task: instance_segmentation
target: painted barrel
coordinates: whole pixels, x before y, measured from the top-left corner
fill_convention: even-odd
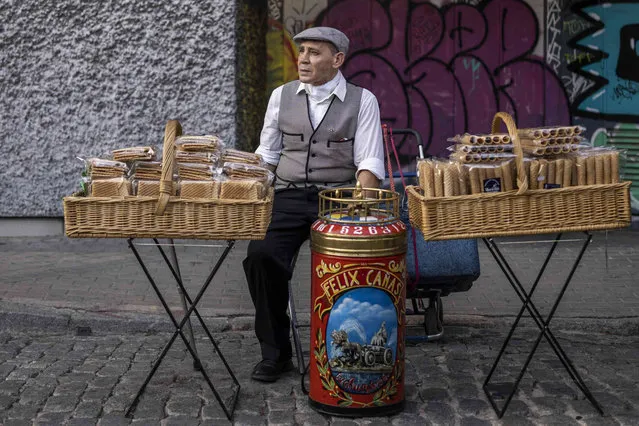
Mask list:
[[[311,227],[312,286],[311,295],[311,344],[309,405],[319,412],[340,416],[385,416],[401,411],[404,405],[404,385],[406,249],[406,227],[398,215],[398,193],[382,190],[366,190],[376,196],[363,199],[359,188],[320,191],[320,217]]]

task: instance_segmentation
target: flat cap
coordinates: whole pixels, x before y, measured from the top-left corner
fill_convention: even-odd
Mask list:
[[[349,39],[344,33],[334,28],[328,27],[312,27],[301,32],[294,36],[293,39],[297,44],[305,40],[323,41],[331,43],[336,47],[339,52],[347,53],[349,46]]]

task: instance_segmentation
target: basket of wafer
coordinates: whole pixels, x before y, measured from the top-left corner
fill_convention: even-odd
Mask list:
[[[164,136],[162,161],[158,161],[155,147],[131,147],[114,150],[110,159],[91,158],[87,160],[83,179],[86,184],[79,193],[64,198],[65,234],[70,237],[115,238],[159,238],[249,240],[263,239],[270,221],[273,201],[273,173],[264,166],[259,155],[226,148],[216,135],[183,135],[180,123],[174,119],[167,123]]]
[[[407,186],[409,217],[412,224],[421,230],[426,240],[440,240],[614,229],[629,226],[631,221],[629,182],[621,181],[619,171],[620,151],[607,148],[594,148],[583,143],[582,133],[584,129],[579,126],[564,126],[548,128],[518,129],[510,115],[499,111],[494,118],[490,135],[459,135],[451,140],[451,154],[446,158],[420,160],[417,165],[420,186]],[[500,133],[503,123],[508,133]]]

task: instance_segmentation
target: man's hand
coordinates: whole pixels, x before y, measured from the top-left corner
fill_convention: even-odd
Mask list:
[[[358,175],[357,178],[363,188],[379,188],[380,184],[380,180],[371,172],[367,170],[361,170]],[[366,198],[377,198],[377,191],[364,191],[363,196]]]

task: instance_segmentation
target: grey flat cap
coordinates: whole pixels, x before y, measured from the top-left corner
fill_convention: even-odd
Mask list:
[[[312,27],[301,32],[294,36],[293,39],[297,44],[305,40],[325,41],[333,44],[339,52],[347,53],[349,46],[349,39],[344,33],[334,28],[328,27]]]

